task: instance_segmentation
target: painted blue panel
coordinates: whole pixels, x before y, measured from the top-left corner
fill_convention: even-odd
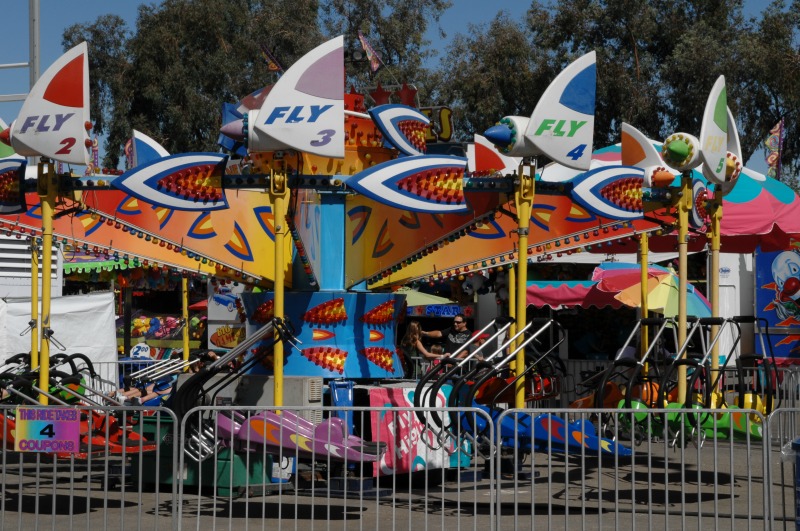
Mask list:
[[[297,345],[284,344],[284,375],[289,376],[320,376],[326,378],[403,378],[402,364],[396,351],[396,326],[403,297],[391,294],[359,293],[334,291],[330,292],[299,293],[291,292],[285,294],[285,316],[294,328]],[[242,300],[249,326],[258,327],[264,325],[253,321],[259,307],[273,298],[272,292],[242,294]],[[391,318],[387,323],[373,324],[364,322],[363,316],[385,303],[392,311]],[[365,353],[365,349],[382,349],[387,358],[371,358]],[[257,365],[252,372],[259,374],[273,374],[271,366]],[[308,312],[331,317],[330,322],[315,322]],[[327,303],[335,306],[328,311],[324,310]],[[255,350],[269,343],[263,341]],[[342,360],[341,371],[336,369]]]
[[[345,195],[324,194],[321,198],[320,242],[320,254],[324,257],[324,268],[320,260],[320,267],[315,272],[322,290],[343,290],[345,279]]]
[[[595,109],[596,77],[596,62],[592,64],[580,72],[568,83],[563,92],[559,101],[561,104],[574,111],[589,115],[594,115]]]

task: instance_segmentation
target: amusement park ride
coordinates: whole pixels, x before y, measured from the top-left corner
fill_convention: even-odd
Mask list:
[[[242,296],[249,324],[259,332],[208,368],[222,368],[233,356],[248,355],[248,370],[273,376],[275,406],[282,406],[284,375],[367,381],[402,378],[394,330],[403,310],[403,296],[393,294],[390,288],[413,281],[428,282],[477,274],[486,269],[505,268],[514,274],[510,354],[498,350],[495,361],[512,370],[512,378],[498,385],[499,374],[484,361],[478,382],[502,388],[496,395],[520,408],[547,385],[525,353],[527,262],[553,254],[602,250],[620,240],[638,240],[643,265],[647,263],[648,240],[663,240],[679,249],[680,308],[676,326],[679,345],[686,342],[687,255],[691,232],[707,232],[713,257],[719,253],[723,198],[733,191],[742,169],[738,135],[727,102],[723,76],[711,90],[699,139],[681,132],[667,137],[659,154],[653,142],[628,124],[623,124],[621,145],[593,152],[596,68],[594,52],[569,65],[544,92],[530,117],[506,116],[469,147],[470,157],[426,153],[427,116],[414,107],[387,103],[367,109],[364,95],[345,93],[343,37],[337,37],[308,52],[274,84],[243,99],[221,127],[222,140],[232,153],[192,153],[171,155],[145,134],[134,132],[134,167],[119,176],[100,174],[79,177],[55,171],[54,163],[89,164],[89,75],[86,43],[69,50],[36,82],[17,119],[0,136],[19,155],[0,160],[0,230],[26,235],[47,249],[54,245],[100,256],[120,258],[138,265],[219,277],[272,289]],[[31,364],[43,390],[50,381],[49,282],[42,284],[41,335],[32,342]],[[256,438],[267,422],[286,423],[312,440],[315,428],[285,414],[270,419],[226,417],[229,436]],[[537,449],[536,432],[552,430],[575,431],[554,416],[523,420],[531,437],[527,448]],[[356,451],[351,457],[369,459],[381,449],[344,437],[338,452]],[[612,453],[630,452],[620,444],[594,436],[567,444],[562,450],[588,443]],[[26,156],[41,157],[34,189],[25,179]],[[492,414],[495,402],[475,385],[468,394]],[[443,363],[421,382],[444,386],[441,374],[456,375]],[[713,315],[719,315],[716,275],[711,276]],[[455,418],[450,423],[479,433],[484,427]],[[642,315],[646,319],[646,271],[643,267]],[[502,440],[511,441],[514,436],[504,424],[498,431]],[[185,393],[179,398],[184,412],[194,404]],[[679,366],[678,386],[686,386],[685,366]],[[541,168],[534,162],[541,155],[555,163]],[[49,271],[50,253],[43,253],[43,269]],[[650,345],[643,331],[642,355]],[[40,402],[48,405],[48,393],[41,393]]]

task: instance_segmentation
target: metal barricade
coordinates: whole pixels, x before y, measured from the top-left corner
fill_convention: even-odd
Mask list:
[[[753,410],[723,409],[574,410],[395,407],[389,399],[383,407],[323,408],[322,423],[315,407],[199,407],[190,410],[179,419],[167,409],[69,407],[82,415],[82,441],[78,453],[15,452],[12,437],[18,436],[15,406],[1,406],[0,430],[5,436],[0,463],[3,494],[0,504],[0,529],[298,529],[457,529],[666,528],[787,529],[795,527],[796,453],[790,444],[799,438],[800,409],[780,408],[767,417]]]
[[[107,393],[114,391],[119,387],[119,362],[116,361],[112,362],[93,362],[93,365],[97,378],[95,378],[96,387]],[[77,368],[81,369],[84,367],[79,363]]]
[[[797,487],[797,451],[792,444],[800,438],[799,424],[800,416],[800,408],[782,408],[773,412],[768,418],[771,444],[769,449],[770,455],[770,468],[771,476],[769,482],[773,491],[771,499],[771,510],[774,515],[774,529],[796,529],[795,521],[800,521],[800,514],[796,514],[800,499],[800,491]]]
[[[559,411],[557,416],[543,410],[508,410],[499,423],[526,423],[533,419],[538,449],[529,461],[521,462],[512,454],[517,466],[501,477],[497,503],[498,529],[538,528],[547,529],[630,528],[661,529],[710,528],[761,529],[770,528],[768,449],[755,435],[745,434],[740,440],[721,410],[666,409],[662,410],[589,410]],[[740,411],[745,426],[764,425],[759,413]],[[703,426],[703,436],[693,433],[692,425]],[[496,468],[503,470],[499,460]]]
[[[787,367],[777,367],[777,374],[778,386],[776,386],[780,399],[779,408],[800,408],[800,367],[792,366]]]
[[[179,523],[174,512],[177,506],[176,483],[177,446],[169,429],[176,425],[174,414],[164,409],[146,410],[142,408],[35,407],[27,406],[21,410],[14,406],[2,405],[0,409],[0,433],[3,437],[0,459],[0,480],[2,484],[2,498],[0,502],[0,529],[179,529]],[[79,442],[75,448],[68,441],[61,444],[56,452],[36,451],[51,434],[52,422],[31,419],[31,409],[49,411],[52,419],[56,412],[75,411],[79,427]],[[29,451],[15,451],[15,441],[22,448]]]
[[[601,372],[609,367],[613,362],[610,360],[584,360],[568,359],[564,362],[567,368],[567,373],[561,394],[561,406],[567,408],[572,402],[586,394],[579,391],[589,392],[593,389],[582,388],[583,381],[582,374],[595,373]]]
[[[201,407],[190,410],[181,421],[182,431],[187,434],[179,467],[198,466],[196,481],[203,489],[180,488],[180,521],[185,528],[294,529],[301,520],[307,528],[378,529],[468,528],[485,530],[494,528],[494,481],[494,462],[489,448],[476,442],[460,423],[439,428],[430,418],[433,413],[446,420],[452,412],[444,408],[325,408],[325,420],[316,425],[305,419],[312,408],[248,408]],[[487,425],[487,437],[492,440],[494,433],[491,421],[486,412],[471,409],[457,412],[470,418],[473,425]],[[209,435],[202,444],[214,451],[201,455],[194,451],[192,436],[202,433]],[[353,417],[354,436],[339,414],[345,413]]]

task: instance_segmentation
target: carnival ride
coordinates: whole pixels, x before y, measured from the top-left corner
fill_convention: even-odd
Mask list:
[[[101,381],[90,359],[81,353],[53,355],[49,383],[46,388],[41,388],[39,371],[30,366],[30,354],[22,353],[8,358],[0,371],[0,388],[3,392],[2,405],[16,406],[16,409],[4,409],[4,414],[0,414],[0,423],[2,427],[2,446],[8,450],[14,450],[17,438],[30,437],[31,433],[18,433],[17,418],[21,408],[37,406],[41,395],[46,395],[51,404],[65,407],[80,406],[74,410],[79,426],[79,438],[78,447],[56,447],[40,449],[60,458],[86,459],[90,456],[97,457],[137,452],[147,452],[156,450],[157,446],[133,430],[139,420],[137,415],[118,407],[123,404],[100,391]],[[65,367],[69,372],[58,370]]]
[[[209,379],[224,370],[236,356],[246,353],[245,369],[273,375],[276,406],[283,406],[283,374],[367,380],[399,377],[394,331],[403,297],[380,291],[415,280],[432,282],[516,264],[515,337],[511,354],[493,353],[498,364],[479,363],[456,383],[453,405],[468,406],[485,396],[485,410],[495,419],[499,397],[520,409],[528,400],[554,393],[554,376],[541,367],[551,359],[550,350],[526,359],[525,287],[528,259],[553,253],[595,250],[620,239],[636,239],[645,265],[649,234],[678,241],[680,298],[677,326],[678,344],[686,343],[686,260],[690,220],[698,231],[708,224],[713,253],[719,253],[723,197],[735,198],[740,182],[751,180],[746,193],[776,185],[742,174],[735,122],[727,106],[723,77],[712,88],[699,140],[680,132],[667,138],[659,155],[651,140],[624,123],[621,147],[592,152],[596,70],[594,52],[569,65],[543,94],[530,117],[505,117],[471,147],[472,158],[425,153],[424,131],[430,120],[416,108],[380,101],[368,110],[362,94],[343,94],[343,38],[321,44],[298,61],[273,85],[236,105],[241,120],[225,119],[221,140],[241,142],[244,159],[216,152],[172,155],[142,133],[134,133],[134,166],[122,176],[57,174],[50,159],[69,164],[88,164],[88,53],[85,43],[67,52],[38,81],[15,122],[0,134],[21,156],[42,156],[34,192],[24,179],[26,160],[16,156],[2,161],[2,228],[9,233],[24,234],[48,249],[53,245],[157,267],[272,287],[272,291],[242,297],[250,326],[257,329],[244,343],[185,382],[172,399],[179,418],[206,401],[223,383]],[[208,426],[227,422],[225,433],[236,444],[283,447],[287,440],[265,436],[274,429],[296,435],[295,450],[324,451],[315,441],[322,433],[284,412],[276,417],[219,416],[191,421],[194,454],[200,461],[220,442],[209,438]],[[565,453],[589,444],[603,453],[630,451],[614,441],[595,436],[590,425],[573,426],[550,415],[499,427],[496,446],[524,436],[530,449],[551,448],[560,439]],[[328,421],[323,431],[336,434],[337,446],[324,449],[330,457],[371,460],[383,450],[349,434],[337,421]],[[39,382],[50,383],[49,283],[43,283],[41,336],[32,341],[31,363]],[[448,360],[425,375],[419,384],[440,387],[466,365]],[[449,427],[481,435],[479,424],[452,418]],[[685,366],[678,365],[678,396],[687,396]],[[528,162],[536,155],[545,155],[555,163],[539,170]],[[793,194],[770,204],[782,210],[800,202]],[[40,386],[35,389],[43,406],[55,397]],[[715,280],[712,284],[712,314],[719,314]],[[513,362],[515,375],[507,379],[498,373]],[[433,415],[435,429],[445,432],[446,420]],[[719,371],[711,343],[711,371]],[[800,233],[800,226],[786,228],[781,235]],[[44,252],[43,269],[50,270],[49,254]],[[225,383],[243,373],[238,371],[220,379]],[[645,333],[641,342],[645,354],[650,343]],[[647,320],[646,293],[642,292],[643,312]],[[570,439],[577,429],[584,441]],[[504,236],[516,231],[517,243]],[[691,378],[703,372],[695,365]]]
[[[614,439],[622,436],[638,445],[648,439],[665,440],[672,445],[683,446],[690,442],[701,445],[706,438],[723,439],[761,440],[762,427],[757,417],[748,417],[741,409],[754,409],[764,415],[769,414],[775,395],[774,361],[762,355],[741,355],[742,361],[736,355],[741,339],[741,323],[753,323],[753,317],[741,316],[727,319],[710,317],[700,318],[689,316],[691,326],[683,343],[677,342],[676,323],[672,318],[641,318],[613,362],[607,369],[590,376],[584,384],[591,393],[571,403],[572,408],[596,408],[608,411],[598,415],[598,425],[602,434]],[[646,326],[653,329],[652,341],[641,358],[626,355],[641,334],[640,329]],[[720,368],[712,369],[710,361],[713,350],[726,332],[731,334],[730,347]],[[737,392],[731,396],[720,384],[725,377],[737,381],[735,386],[727,385]],[[665,343],[678,346],[674,354],[662,345],[666,331],[672,332],[672,340]],[[686,387],[683,395],[679,390],[681,368],[686,372]],[[727,367],[734,358],[738,369],[733,374]],[[647,410],[674,410],[663,414],[650,415]],[[611,413],[616,407],[627,412],[623,414]],[[705,410],[701,413],[673,411],[678,410]],[[752,364],[749,370],[743,368],[742,363]],[[764,399],[758,394],[764,391]],[[717,327],[712,334],[711,326]]]
[[[554,357],[559,346],[566,338],[559,324],[551,319],[535,319],[483,359],[469,363],[479,356],[481,348],[504,336],[509,324],[501,328],[483,345],[462,358],[457,357],[458,352],[434,366],[419,380],[415,392],[416,415],[426,428],[435,432],[435,439],[441,443],[448,437],[459,439],[466,438],[478,446],[484,454],[492,455],[500,448],[535,451],[567,453],[593,452],[624,457],[632,455],[629,449],[611,440],[598,437],[593,425],[582,421],[568,422],[552,414],[543,414],[533,417],[527,414],[504,415],[501,405],[513,402],[515,385],[526,377],[525,399],[529,404],[556,396],[559,392],[560,380],[565,374],[559,374]],[[435,410],[423,413],[422,406],[435,407],[438,391],[446,382],[452,385],[447,403],[450,409],[446,421]],[[509,363],[516,359],[518,352],[527,348],[525,370],[515,376],[503,377]],[[553,332],[557,335],[547,348],[538,349],[533,346],[544,334]],[[473,408],[485,413],[494,428],[495,438],[490,437],[489,423],[484,417],[462,411],[466,408]],[[515,348],[506,351],[516,340],[524,337],[524,341]]]

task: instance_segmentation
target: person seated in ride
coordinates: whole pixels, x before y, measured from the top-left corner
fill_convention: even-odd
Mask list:
[[[161,405],[164,400],[171,395],[175,383],[177,379],[177,372],[173,372],[151,381],[144,380],[128,387],[123,387],[110,397],[125,405],[131,405],[135,406],[139,405],[156,406]],[[175,360],[182,359],[182,352],[175,352],[170,357],[171,360]]]
[[[209,364],[220,358],[217,353],[211,350],[203,350],[205,351],[196,352],[191,354],[189,360],[190,362],[189,369],[191,373],[196,373],[200,372]]]
[[[441,330],[425,331],[423,330],[420,332],[422,337],[439,338],[444,338],[444,351],[450,355],[457,352],[460,347],[461,347],[469,340],[472,333],[467,326],[465,317],[463,313],[459,313],[454,318],[452,326]],[[459,351],[457,357],[463,357]]]
[[[472,353],[478,351],[475,359],[481,361],[492,354],[490,347],[488,346],[481,348],[480,347],[486,343],[491,336],[487,333],[480,333],[480,331],[476,331],[471,335],[474,339],[469,348],[469,352]],[[464,357],[463,355],[458,357]]]
[[[420,350],[426,359],[432,360],[431,364],[435,365],[438,364],[440,359],[448,357],[448,354],[444,352],[443,346],[437,344],[430,346],[430,351],[426,350],[422,345]]]
[[[131,405],[135,406],[142,405],[155,406],[160,405],[163,400],[171,394],[175,380],[175,375],[168,375],[146,384],[140,387],[132,387],[127,390],[122,389],[116,394],[116,399],[126,405]]]

